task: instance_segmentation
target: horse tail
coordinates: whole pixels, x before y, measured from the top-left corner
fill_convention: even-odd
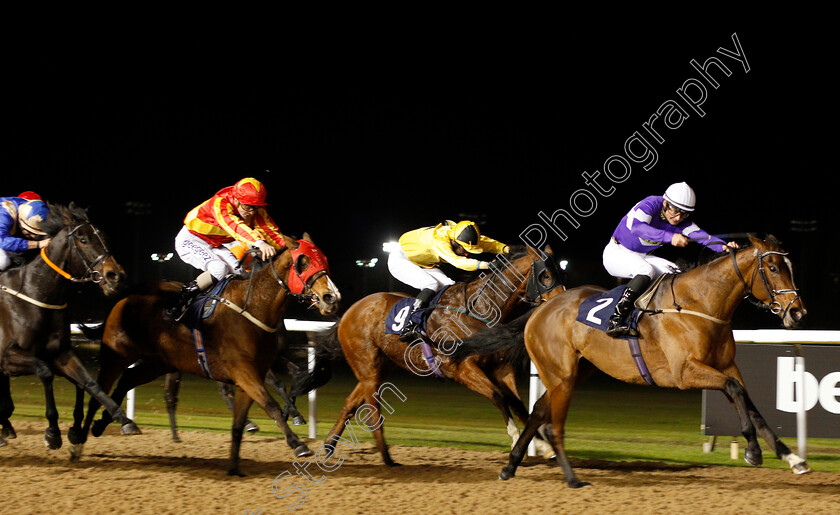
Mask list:
[[[523,363],[528,356],[524,343],[524,327],[536,308],[533,308],[522,315],[506,323],[496,325],[478,332],[462,341],[457,348],[450,356],[455,362],[460,362],[470,357],[479,356],[495,355],[499,358],[517,365]]]
[[[320,334],[315,340],[315,353],[312,366],[293,373],[293,384],[289,396],[296,397],[303,395],[327,383],[332,377],[332,363],[344,356],[337,336],[338,321],[330,329]]]

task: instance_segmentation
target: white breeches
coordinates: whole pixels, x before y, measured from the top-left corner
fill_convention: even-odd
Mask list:
[[[603,265],[609,274],[618,278],[630,278],[640,275],[645,275],[653,279],[661,275],[674,272],[679,270],[675,264],[665,259],[650,255],[631,251],[611,238],[603,252]]]
[[[175,249],[180,258],[186,263],[200,270],[210,272],[216,280],[220,280],[230,273],[240,274],[239,260],[226,246],[214,247],[189,232],[184,226],[175,238]]]
[[[0,248],[0,271],[5,270],[10,267],[12,263],[11,254],[4,250]]]
[[[419,290],[428,289],[439,291],[444,287],[454,284],[455,281],[446,276],[439,268],[422,268],[408,259],[400,249],[390,253],[388,260],[388,268],[393,277],[406,284]]]

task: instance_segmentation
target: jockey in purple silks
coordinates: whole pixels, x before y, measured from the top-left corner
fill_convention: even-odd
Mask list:
[[[613,277],[630,279],[610,319],[607,332],[610,336],[621,336],[629,333],[630,329],[626,319],[639,295],[644,292],[652,280],[663,274],[680,271],[675,264],[665,259],[649,254],[665,243],[678,247],[685,247],[689,241],[694,241],[717,252],[727,252],[732,248],[739,248],[735,242],[728,243],[705,232],[696,224],[688,220],[690,212],[694,211],[696,202],[695,192],[684,182],[670,185],[664,194],[647,197],[638,203],[621,219],[603,253],[603,265]]]

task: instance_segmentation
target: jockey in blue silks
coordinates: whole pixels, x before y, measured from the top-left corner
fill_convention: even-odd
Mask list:
[[[49,214],[49,210],[45,202],[41,200],[30,200],[20,197],[0,197],[0,272],[10,267],[15,256],[23,253],[27,250],[46,247],[49,242],[47,235],[40,227],[41,223],[45,222]]]

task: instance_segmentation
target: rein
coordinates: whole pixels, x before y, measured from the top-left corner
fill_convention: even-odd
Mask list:
[[[80,277],[75,277],[61,268],[48,257],[46,251],[46,247],[41,248],[40,253],[41,258],[48,266],[62,277],[70,281],[79,283],[86,282],[100,283],[102,279],[102,274],[93,268],[101,262],[111,255],[98,229],[89,222],[84,222],[71,229],[68,233],[68,238],[72,245],[75,252],[86,268],[85,274]],[[101,254],[91,262],[88,262],[84,255],[78,247],[77,238],[75,232],[85,226],[90,226],[93,232],[99,240],[105,252]],[[61,304],[52,304],[44,303],[26,295],[19,291],[0,285],[1,290],[29,303],[45,309],[59,310],[67,308],[67,303]]]
[[[744,277],[737,263],[736,250],[732,249],[729,253],[736,274],[744,286],[744,298],[757,307],[768,310],[774,314],[785,313],[799,297],[799,291],[795,289],[776,290],[771,288],[765,272],[763,259],[770,255],[788,256],[787,252],[769,251],[759,254],[756,249],[756,259],[758,264],[755,268],[749,283]],[[668,313],[685,314],[700,317],[722,325],[730,324],[732,320],[723,320],[701,312],[683,309],[677,302],[674,289],[677,273],[672,278],[670,286],[674,307],[643,311],[653,314]],[[759,274],[770,301],[769,305],[759,300],[752,294],[752,290],[756,274]],[[776,295],[795,294],[794,298],[783,309],[781,303],[775,300]]]
[[[279,275],[274,267],[273,262],[284,252],[290,248],[284,247],[280,252],[273,257],[269,266],[278,285],[280,285],[285,295],[292,297],[302,303],[311,302],[316,298],[316,294],[312,290],[312,286],[316,280],[329,273],[325,270],[320,270],[312,274],[305,283],[301,293],[296,293],[291,290],[289,286]],[[251,273],[245,299],[245,307],[241,307],[229,300],[223,297],[215,295],[211,297],[245,318],[264,331],[271,333],[278,331],[279,327],[272,328],[257,318],[252,314],[246,310],[248,300],[253,283],[253,273]],[[294,269],[294,263],[290,265],[289,274],[297,273]],[[257,249],[250,249],[248,253],[255,254],[259,252]]]

